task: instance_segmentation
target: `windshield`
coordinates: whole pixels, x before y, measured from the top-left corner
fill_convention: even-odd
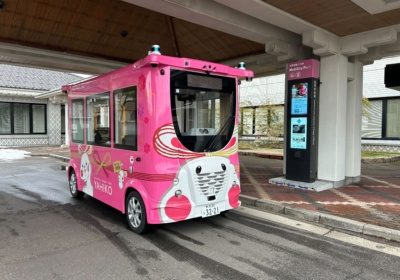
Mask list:
[[[179,139],[184,146],[190,150],[197,152],[210,152],[222,149],[229,141],[233,133],[235,118],[235,98],[236,82],[234,78],[223,77],[184,71],[171,70],[171,99],[173,120],[176,133]]]

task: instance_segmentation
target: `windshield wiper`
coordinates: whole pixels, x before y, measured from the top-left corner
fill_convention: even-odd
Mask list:
[[[213,151],[210,149],[214,148],[214,147],[216,143],[220,143],[221,142],[216,140],[220,139],[220,136],[224,134],[227,129],[228,127],[229,129],[230,120],[234,119],[234,116],[230,115],[232,116],[229,116],[221,127],[218,133],[212,136],[211,138],[206,144],[203,150],[206,152],[208,152]]]

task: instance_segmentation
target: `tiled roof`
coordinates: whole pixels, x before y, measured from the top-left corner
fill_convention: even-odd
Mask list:
[[[40,69],[17,66],[4,64],[0,64],[0,87],[5,88],[25,89],[34,90],[47,91],[78,80],[83,78],[67,73],[49,70]]]

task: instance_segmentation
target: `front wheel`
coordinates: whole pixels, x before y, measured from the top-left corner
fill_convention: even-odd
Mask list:
[[[77,178],[75,172],[72,170],[69,177],[69,189],[72,197],[75,198],[79,198],[83,197],[84,193],[78,190],[77,183]]]
[[[143,200],[138,192],[132,191],[127,195],[126,200],[125,209],[126,209],[125,213],[127,224],[129,229],[139,234],[146,232],[148,228],[146,212],[145,206]]]

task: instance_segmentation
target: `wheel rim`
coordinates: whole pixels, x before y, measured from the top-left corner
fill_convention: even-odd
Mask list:
[[[142,220],[142,207],[139,201],[136,197],[131,197],[128,204],[128,218],[130,223],[134,228],[138,228],[141,224]]]
[[[70,189],[70,190],[72,194],[75,194],[77,189],[76,186],[76,176],[73,172],[70,177],[70,183],[69,181]]]

